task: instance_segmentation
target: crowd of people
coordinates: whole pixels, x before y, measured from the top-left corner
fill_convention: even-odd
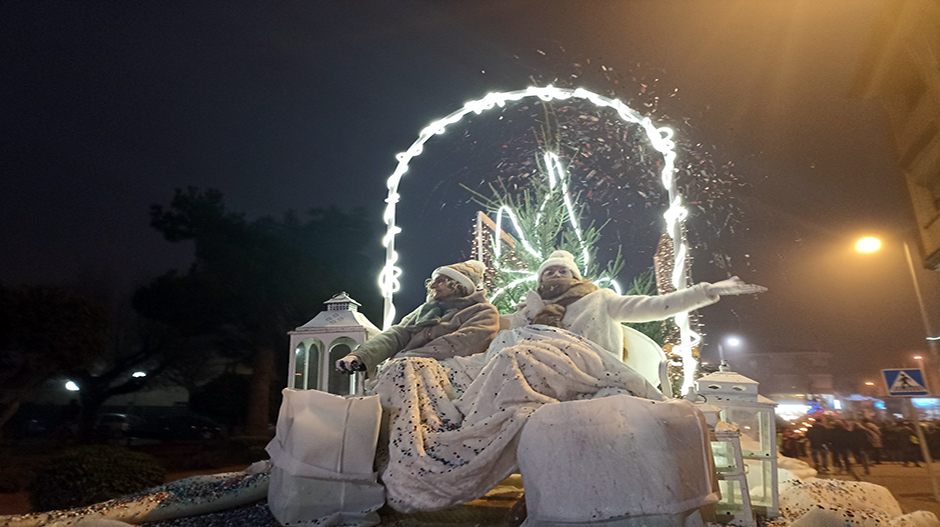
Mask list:
[[[867,418],[857,420],[826,416],[818,419],[804,433],[782,426],[778,435],[780,451],[784,456],[796,458],[809,458],[816,471],[825,474],[834,471],[845,473],[852,471],[853,463],[861,466],[866,474],[870,474],[870,464],[894,463],[906,466],[919,466],[923,461],[920,442],[914,422],[903,420],[877,422]],[[921,423],[932,458],[940,457],[940,422]]]

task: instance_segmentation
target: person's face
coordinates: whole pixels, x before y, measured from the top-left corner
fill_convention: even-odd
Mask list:
[[[550,266],[543,270],[539,278],[542,281],[554,278],[573,278],[573,274],[567,267],[558,265]]]
[[[431,283],[428,287],[432,294],[434,300],[442,300],[453,296],[456,294],[455,290],[451,287],[449,279],[442,275],[438,275]]]

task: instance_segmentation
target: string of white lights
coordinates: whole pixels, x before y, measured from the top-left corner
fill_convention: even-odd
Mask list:
[[[503,213],[507,213],[520,241],[527,252],[537,258],[541,257],[540,253],[531,246],[525,236],[523,229],[522,229],[512,208],[507,205],[503,205],[496,211],[496,235],[499,236],[503,231],[502,226],[502,221]],[[494,252],[497,259],[501,254],[501,244],[494,244]]]
[[[549,192],[543,200],[535,219],[535,228],[540,227],[542,214],[546,205],[551,198],[556,185],[556,178],[561,190],[571,226],[575,232],[583,254],[585,271],[590,257],[581,232],[579,221],[570,198],[567,183],[568,173],[562,166],[556,153],[546,152],[543,158],[549,185]],[[494,265],[499,272],[524,273],[526,276],[496,290],[491,295],[490,300],[493,301],[511,288],[528,281],[537,282],[538,275],[530,271],[500,267],[498,262],[503,246],[498,242],[503,231],[501,225],[503,212],[509,216],[518,237],[526,250],[538,259],[544,259],[548,255],[540,254],[532,248],[511,207],[504,205],[497,210],[496,229],[494,235],[494,253],[497,259]],[[619,285],[614,279],[604,276],[593,282],[599,286],[604,283],[608,283],[619,294],[623,294]],[[517,304],[522,300],[518,298],[511,303]]]
[[[687,215],[675,182],[675,146],[672,129],[664,127],[657,128],[648,117],[644,117],[617,99],[608,98],[581,88],[571,89],[546,86],[508,92],[492,92],[480,99],[466,103],[463,107],[425,127],[407,150],[396,155],[398,164],[386,183],[388,194],[383,219],[388,228],[382,242],[386,250],[386,260],[378,279],[385,305],[383,328],[391,327],[395,317],[394,295],[400,288],[401,269],[396,266],[399,258],[395,248],[395,237],[402,231],[396,224],[396,206],[400,199],[399,186],[411,160],[422,153],[426,142],[433,136],[445,133],[449,126],[458,122],[471,113],[479,114],[487,110],[529,97],[537,97],[544,101],[576,99],[586,100],[601,108],[612,108],[624,122],[637,124],[644,130],[653,148],[663,155],[661,178],[669,197],[670,206],[664,215],[667,224],[666,231],[673,240],[675,251],[675,263],[671,284],[678,290],[686,288],[684,260],[689,251],[681,236],[681,222]],[[692,350],[701,338],[690,329],[688,313],[681,313],[674,318],[680,330],[680,343],[675,348],[683,360],[683,394],[693,387],[695,363]],[[565,190],[565,203],[570,213],[573,208]],[[521,283],[529,278],[522,277],[515,282]],[[510,220],[518,227],[510,211]],[[557,167],[557,157],[550,166]]]
[[[555,153],[549,152],[544,153],[544,161],[548,169],[550,182],[556,175],[561,186],[563,199],[568,213],[571,225],[577,237],[582,254],[583,260],[583,266],[586,271],[589,261],[589,254],[583,239],[579,223],[572,204],[567,184],[567,173],[562,173],[562,169],[560,161]],[[552,182],[551,187],[554,186]]]

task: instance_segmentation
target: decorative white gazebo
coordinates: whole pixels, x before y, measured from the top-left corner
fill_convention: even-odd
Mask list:
[[[297,389],[314,389],[341,395],[357,394],[361,375],[348,375],[335,371],[332,365],[336,360],[343,357],[370,338],[378,334],[380,330],[358,311],[360,304],[348,296],[346,292],[340,292],[325,302],[327,309],[321,312],[308,322],[290,332],[290,348],[289,374],[286,387]]]
[[[738,373],[732,372],[726,362],[722,361],[719,371],[699,378],[696,382],[696,392],[706,397],[706,402],[719,408],[721,421],[736,425],[740,435],[740,448],[746,470],[747,482],[751,504],[756,511],[768,518],[779,516],[777,464],[777,452],[774,409],[777,403],[757,393],[759,383]],[[722,489],[723,494],[731,489]]]

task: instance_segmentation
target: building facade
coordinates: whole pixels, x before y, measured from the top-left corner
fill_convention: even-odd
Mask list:
[[[879,101],[885,109],[891,126],[900,169],[904,177],[917,227],[917,239],[923,266],[940,272],[940,0],[892,0],[883,3],[883,8],[874,24],[871,44],[863,56],[855,88],[855,95],[860,98]]]

